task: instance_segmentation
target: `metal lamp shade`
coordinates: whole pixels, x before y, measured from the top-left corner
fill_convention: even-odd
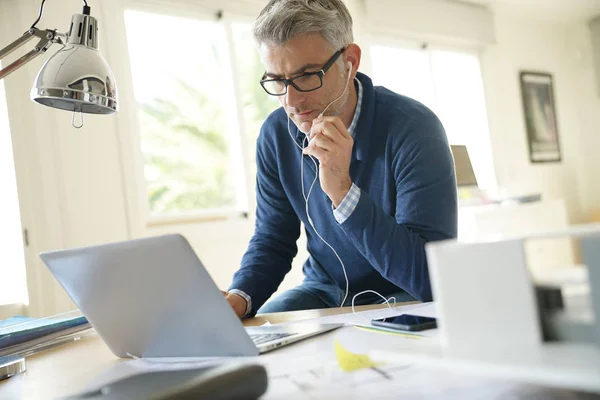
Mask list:
[[[114,76],[108,64],[98,50],[97,21],[89,15],[75,14],[72,19],[66,45],[45,63],[38,74],[31,92],[31,99],[41,104],[55,108],[69,111],[93,114],[112,114],[117,112],[117,90]]]

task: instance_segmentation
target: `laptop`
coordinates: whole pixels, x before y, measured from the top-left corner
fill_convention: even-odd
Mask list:
[[[206,270],[186,239],[178,234],[173,234],[88,247],[41,253],[40,257],[112,352],[119,357],[198,357],[253,356],[338,328],[342,324],[293,323],[259,327],[245,328]]]

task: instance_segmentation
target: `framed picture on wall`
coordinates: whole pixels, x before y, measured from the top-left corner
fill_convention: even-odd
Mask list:
[[[553,86],[553,79],[552,74],[526,71],[522,71],[520,74],[521,89],[529,149],[530,161],[534,163],[547,162],[557,162],[561,161],[561,155],[558,132]]]

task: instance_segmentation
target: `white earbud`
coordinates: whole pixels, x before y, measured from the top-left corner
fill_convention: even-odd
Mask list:
[[[352,63],[349,61],[348,60],[347,64],[349,72],[351,71],[352,67]]]

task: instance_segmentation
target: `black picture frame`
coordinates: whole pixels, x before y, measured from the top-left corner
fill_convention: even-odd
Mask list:
[[[530,162],[533,163],[539,163],[560,162],[562,158],[561,153],[553,84],[553,76],[549,73],[529,71],[520,71],[520,81],[524,114],[526,128]]]

